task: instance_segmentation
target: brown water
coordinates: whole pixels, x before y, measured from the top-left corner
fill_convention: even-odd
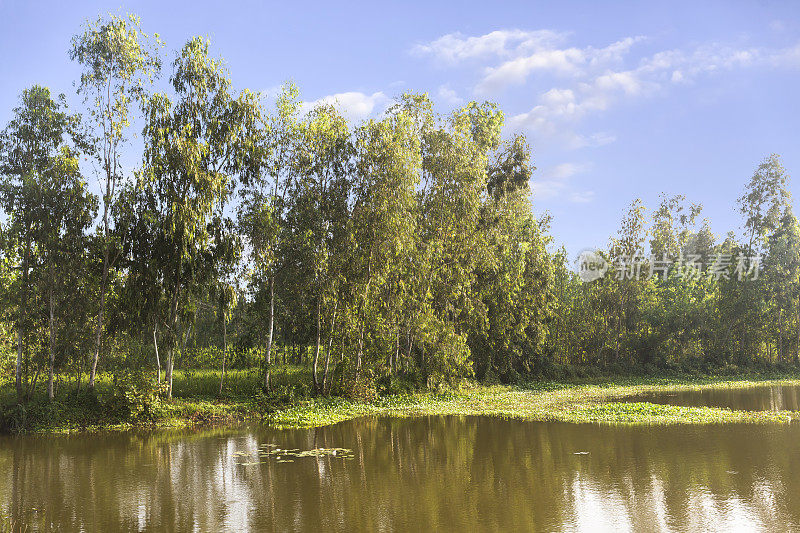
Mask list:
[[[798,530],[800,526],[800,425],[747,425],[664,427],[633,427],[536,423],[478,417],[430,417],[411,419],[365,418],[315,430],[277,431],[263,428],[182,433],[123,434],[6,438],[0,439],[0,510],[8,524],[66,531],[415,531],[617,531]],[[278,462],[276,454],[258,459],[259,445],[274,444],[284,449],[351,448],[352,460],[340,456],[298,457],[292,462]],[[236,452],[256,454],[247,459]]]
[[[624,400],[634,402],[647,402],[659,404],[668,404],[684,406],[701,406],[724,408],[749,411],[778,411],[782,410],[795,411],[800,410],[800,386],[792,385],[785,386],[777,385],[773,386],[759,386],[747,388],[715,389],[655,393],[635,396]]]

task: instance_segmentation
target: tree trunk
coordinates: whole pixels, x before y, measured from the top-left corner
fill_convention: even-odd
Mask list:
[[[274,275],[270,279],[270,305],[268,327],[268,336],[265,357],[265,370],[264,387],[267,392],[270,390],[270,374],[271,354],[273,339],[274,315]]]
[[[171,327],[170,344],[168,352],[168,358],[165,378],[167,383],[167,394],[168,400],[172,398],[173,375],[175,348],[180,342],[180,338],[177,329],[178,319],[177,312],[179,289],[179,284],[176,283],[173,293],[171,305]]]
[[[22,327],[19,325],[17,332],[18,339],[17,354],[15,370],[15,383],[18,400],[21,401],[23,397],[22,378],[22,365],[23,343]]]
[[[105,301],[105,295],[109,271],[109,255],[108,244],[106,241],[103,262],[103,270],[100,289],[100,302],[96,324],[96,332],[94,356],[90,372],[89,384],[89,388],[93,389],[95,385],[96,374],[102,340],[102,331],[104,319]],[[107,240],[107,207],[104,207],[105,231],[105,235]]]
[[[30,396],[35,392],[38,379],[41,368],[37,367],[36,371],[34,374],[33,379],[30,384],[27,393],[28,391],[28,396]]]
[[[227,351],[227,328],[226,330],[227,320],[223,310],[223,340],[222,363],[222,369],[220,381],[219,395],[222,395],[226,367],[225,367]]]
[[[390,372],[392,375],[395,374],[396,369],[397,361],[399,357],[400,347],[400,343],[401,329],[398,325],[396,333],[396,344],[394,352],[391,354],[390,367]]]
[[[363,351],[364,343],[363,341],[364,337],[364,327],[363,322],[360,327],[359,337],[358,342],[358,348],[356,366],[356,376],[358,377],[360,374],[362,366]]]
[[[49,400],[54,400],[54,354],[55,332],[54,323],[55,325],[54,310],[54,298],[52,288],[50,288],[49,293],[49,358],[47,391]]]
[[[624,300],[624,295],[620,297],[619,314],[617,320],[617,334],[614,357],[614,363],[618,362],[619,360],[620,351],[622,339],[622,332]]]
[[[154,321],[153,334],[153,338],[155,353],[156,362],[157,370],[157,382],[159,386],[162,380],[161,377],[161,366],[158,348],[157,337],[157,323],[158,322]]]
[[[315,349],[313,359],[313,366],[312,373],[313,385],[316,392],[319,392],[319,384],[317,375],[320,347],[321,334],[320,301],[320,297],[317,298],[316,313],[316,338]]]
[[[407,344],[406,363],[405,361],[406,367],[406,371],[408,370],[408,366],[412,359],[413,338],[410,326],[407,333]]]
[[[22,378],[22,365],[24,350],[24,314],[27,302],[28,276],[28,264],[30,249],[30,232],[28,232],[23,260],[23,284],[19,311],[18,338],[17,357],[15,371],[15,383],[17,395],[20,402],[23,400],[24,392]]]
[[[800,298],[798,298],[797,315],[797,350],[795,357],[795,364],[800,363]]]
[[[172,398],[173,372],[174,360],[173,353],[174,355],[174,348],[170,346],[167,353],[167,365],[166,369],[165,378],[167,385],[167,398],[170,399]]]
[[[779,359],[781,363],[785,362],[784,354],[783,335],[783,310],[782,306],[779,310]]]
[[[327,394],[328,390],[328,380],[330,356],[332,347],[334,329],[336,321],[338,306],[338,300],[334,304],[334,309],[331,322],[330,330],[327,347],[326,349],[325,364],[322,383],[322,388],[323,394]]]
[[[360,374],[362,366],[363,351],[364,345],[363,341],[365,325],[365,319],[364,315],[371,282],[371,271],[372,251],[370,251],[370,255],[367,266],[367,282],[366,282],[362,298],[362,305],[360,321],[359,343],[356,365],[356,376],[358,377]]]

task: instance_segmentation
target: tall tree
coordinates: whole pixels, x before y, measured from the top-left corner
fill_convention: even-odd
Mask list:
[[[157,49],[161,44],[157,35],[151,37],[142,31],[139,18],[134,15],[120,16],[110,15],[85,24],[83,31],[73,37],[70,58],[84,67],[77,90],[83,95],[93,133],[94,155],[98,163],[102,192],[102,216],[99,230],[102,243],[102,268],[96,324],[96,339],[88,386],[94,387],[101,349],[106,308],[106,296],[110,272],[117,260],[119,247],[114,235],[114,222],[111,215],[119,190],[119,185],[125,178],[122,152],[127,140],[127,130],[133,116],[131,105],[144,100],[149,85],[160,72],[161,62]]]
[[[64,146],[51,165],[41,176],[40,183],[42,201],[39,215],[41,219],[40,234],[37,245],[38,252],[42,257],[42,294],[46,302],[48,317],[48,377],[47,392],[50,399],[54,398],[54,368],[58,326],[57,322],[67,310],[61,304],[68,301],[75,288],[71,283],[73,274],[83,272],[84,251],[88,244],[86,231],[92,223],[97,209],[97,199],[89,193],[80,172],[76,153]]]
[[[177,98],[174,103],[167,95],[159,93],[149,99],[146,116],[144,165],[139,187],[145,191],[149,211],[158,216],[161,248],[154,260],[169,303],[166,326],[169,339],[166,368],[167,392],[171,398],[175,350],[179,344],[182,312],[198,282],[208,255],[212,253],[212,237],[209,223],[216,207],[224,204],[232,189],[235,170],[239,161],[236,148],[239,137],[242,133],[242,114],[247,102],[246,95],[234,99],[227,71],[220,60],[209,57],[208,41],[198,37],[186,43],[173,63],[173,74],[170,80]]]
[[[245,116],[244,128],[246,141],[240,150],[243,157],[240,174],[243,184],[238,212],[239,227],[248,244],[251,281],[256,292],[266,292],[268,304],[264,377],[264,388],[269,391],[275,316],[275,287],[278,264],[277,251],[281,245],[286,205],[286,194],[292,180],[295,153],[298,148],[299,134],[298,112],[300,108],[299,93],[296,86],[288,83],[277,98],[275,113],[268,115],[263,112],[260,103],[254,103],[251,107],[253,112]]]
[[[744,218],[745,241],[747,245],[747,254],[764,253],[769,236],[777,227],[784,210],[789,204],[791,195],[788,189],[788,176],[777,154],[772,154],[763,160],[754,173],[746,187],[745,194],[738,199],[739,210]]]
[[[17,308],[17,359],[15,377],[18,396],[23,397],[22,368],[25,338],[29,323],[32,292],[34,288],[30,277],[32,267],[43,264],[48,272],[39,274],[49,300],[50,322],[50,374],[52,379],[54,336],[55,302],[59,285],[58,280],[64,278],[58,263],[71,253],[80,254],[85,243],[79,239],[89,222],[85,219],[92,214],[92,202],[80,175],[76,151],[70,141],[81,138],[77,134],[78,117],[68,114],[63,94],[54,100],[48,88],[36,85],[23,91],[20,106],[14,109],[14,117],[0,135],[0,171],[3,177],[0,199],[4,211],[9,217],[5,228],[6,242],[14,246],[13,255],[21,259],[19,283],[14,300]]]

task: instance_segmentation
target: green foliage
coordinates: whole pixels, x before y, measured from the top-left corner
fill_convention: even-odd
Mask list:
[[[116,385],[109,396],[103,399],[103,408],[107,417],[115,421],[138,424],[149,422],[153,422],[159,418],[162,403],[161,396],[165,391],[163,387],[156,384],[147,376],[140,372],[126,370],[115,376]]]
[[[165,92],[154,92],[153,83],[161,69],[160,40],[143,33],[137,16],[108,16],[87,24],[72,40],[70,55],[82,69],[76,85],[86,104],[83,118],[68,111],[64,98],[37,84],[25,90],[0,138],[0,369],[3,381],[14,375],[15,398],[3,404],[7,428],[34,428],[62,418],[71,426],[147,423],[176,416],[204,422],[226,416],[229,401],[240,408],[248,400],[264,413],[312,398],[326,409],[364,412],[365,408],[321,398],[337,395],[372,405],[383,394],[454,390],[473,377],[488,383],[519,384],[533,378],[588,379],[603,374],[703,373],[716,369],[789,368],[800,363],[800,226],[790,206],[789,177],[775,154],[759,164],[738,203],[743,229],[718,240],[700,205],[666,194],[651,215],[641,200],[634,200],[600,255],[613,265],[607,276],[584,284],[572,269],[565,250],[554,247],[549,216],[533,214],[531,181],[537,177],[525,137],[503,138],[504,114],[494,104],[471,102],[447,114],[439,114],[427,94],[403,93],[382,115],[352,124],[332,105],[305,106],[296,86],[287,83],[269,110],[259,93],[236,89],[227,68],[206,39],[193,37],[176,52]],[[647,416],[668,421],[681,414],[631,406],[587,410],[584,418],[610,421]],[[740,257],[759,254],[763,268],[742,280],[730,269],[697,273],[689,264],[696,259],[715,269],[723,257],[741,273]],[[123,156],[133,119],[142,120],[142,157]],[[92,157],[101,183],[100,198],[90,195],[83,172]],[[680,267],[657,274],[654,260],[681,259]],[[636,273],[624,267],[636,257],[650,257]],[[81,388],[87,373],[90,393]],[[127,164],[141,161],[129,175]]]

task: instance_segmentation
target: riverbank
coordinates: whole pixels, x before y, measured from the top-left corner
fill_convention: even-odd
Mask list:
[[[177,398],[151,406],[149,414],[125,420],[109,418],[107,413],[97,413],[102,406],[60,401],[26,407],[15,415],[25,417],[17,426],[17,432],[50,433],[67,433],[79,431],[124,430],[141,427],[166,428],[253,423],[264,423],[280,428],[303,428],[329,425],[363,416],[481,415],[535,421],[557,421],[575,423],[655,424],[785,423],[800,419],[800,412],[780,411],[741,411],[708,407],[691,407],[655,404],[644,401],[636,401],[636,397],[654,393],[712,389],[731,389],[770,385],[800,385],[800,376],[794,374],[745,376],[699,377],[695,376],[606,378],[585,382],[538,381],[514,386],[466,383],[458,390],[385,395],[368,402],[354,401],[341,398],[316,398],[299,400],[277,407],[261,398],[242,400],[219,400],[199,398]]]
[[[276,412],[270,418],[270,424],[283,428],[311,427],[328,425],[361,416],[374,415],[388,416],[471,415],[492,416],[534,421],[557,421],[575,423],[676,424],[755,423],[786,423],[800,419],[800,412],[778,411],[740,411],[708,407],[690,407],[656,404],[634,401],[637,396],[661,392],[712,389],[741,388],[770,385],[800,385],[800,379],[794,375],[775,379],[707,378],[626,378],[599,383],[572,383],[540,382],[519,386],[476,386],[458,391],[439,394],[432,393],[384,397],[369,403],[350,402],[343,400],[313,400]]]

